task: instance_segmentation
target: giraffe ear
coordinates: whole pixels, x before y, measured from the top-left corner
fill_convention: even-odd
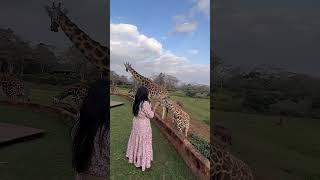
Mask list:
[[[44,6],[45,9],[49,16],[53,15],[52,14],[51,7],[47,6]]]

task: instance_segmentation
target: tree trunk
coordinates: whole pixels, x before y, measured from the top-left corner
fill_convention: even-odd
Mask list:
[[[45,73],[44,72],[45,65],[41,64],[41,73]]]
[[[84,82],[85,78],[85,74],[84,73],[80,73],[81,81]]]
[[[12,63],[10,63],[8,69],[9,67],[9,74],[13,74],[14,66],[14,64]]]
[[[24,73],[24,66],[25,65],[21,64],[20,72],[20,76],[23,77]]]

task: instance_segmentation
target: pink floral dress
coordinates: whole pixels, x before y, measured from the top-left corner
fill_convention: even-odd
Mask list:
[[[129,159],[129,163],[133,163],[137,167],[141,167],[143,172],[146,168],[151,168],[151,161],[153,160],[152,137],[152,131],[150,122],[150,118],[154,118],[154,113],[151,109],[151,105],[148,101],[144,101],[140,107],[140,109],[138,115],[133,118],[133,121],[132,128],[127,147],[126,157]]]

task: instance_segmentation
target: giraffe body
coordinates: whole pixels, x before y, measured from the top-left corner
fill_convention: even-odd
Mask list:
[[[128,96],[132,98],[133,100],[135,98],[136,90],[134,89],[130,89],[128,92]]]
[[[187,137],[188,132],[190,123],[190,116],[184,111],[182,109],[179,105],[172,100],[170,99],[164,99],[163,101],[164,106],[173,113],[173,122],[176,126],[179,131],[183,133],[184,130],[184,135]]]
[[[252,170],[247,164],[236,157],[222,147],[221,146],[218,142],[219,141],[213,141],[213,142],[210,147],[211,147],[211,152],[210,159],[211,163],[213,166],[210,170],[210,175],[213,180],[219,180],[223,179],[234,180],[254,180],[254,175]]]
[[[21,98],[23,102],[24,101],[30,101],[30,87],[29,87],[21,80],[11,76],[7,75],[0,75],[0,80],[3,92],[9,99],[13,101],[17,99],[17,98]]]
[[[112,95],[116,95],[120,94],[119,88],[115,85],[111,85],[110,88],[110,94]]]
[[[84,99],[87,95],[89,88],[89,86],[83,83],[77,83],[75,84],[74,84],[65,88],[63,92],[53,98],[54,104],[58,104],[59,103],[64,99],[70,95],[73,101],[76,105],[77,106],[77,110],[79,111],[81,106]]]

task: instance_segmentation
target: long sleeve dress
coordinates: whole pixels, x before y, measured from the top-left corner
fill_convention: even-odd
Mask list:
[[[133,118],[132,128],[127,147],[126,157],[129,159],[129,163],[133,163],[137,167],[141,167],[143,172],[146,168],[151,168],[151,161],[153,161],[152,137],[152,131],[150,122],[150,118],[154,118],[154,113],[151,109],[151,104],[145,100],[140,107],[140,109],[138,115]]]

